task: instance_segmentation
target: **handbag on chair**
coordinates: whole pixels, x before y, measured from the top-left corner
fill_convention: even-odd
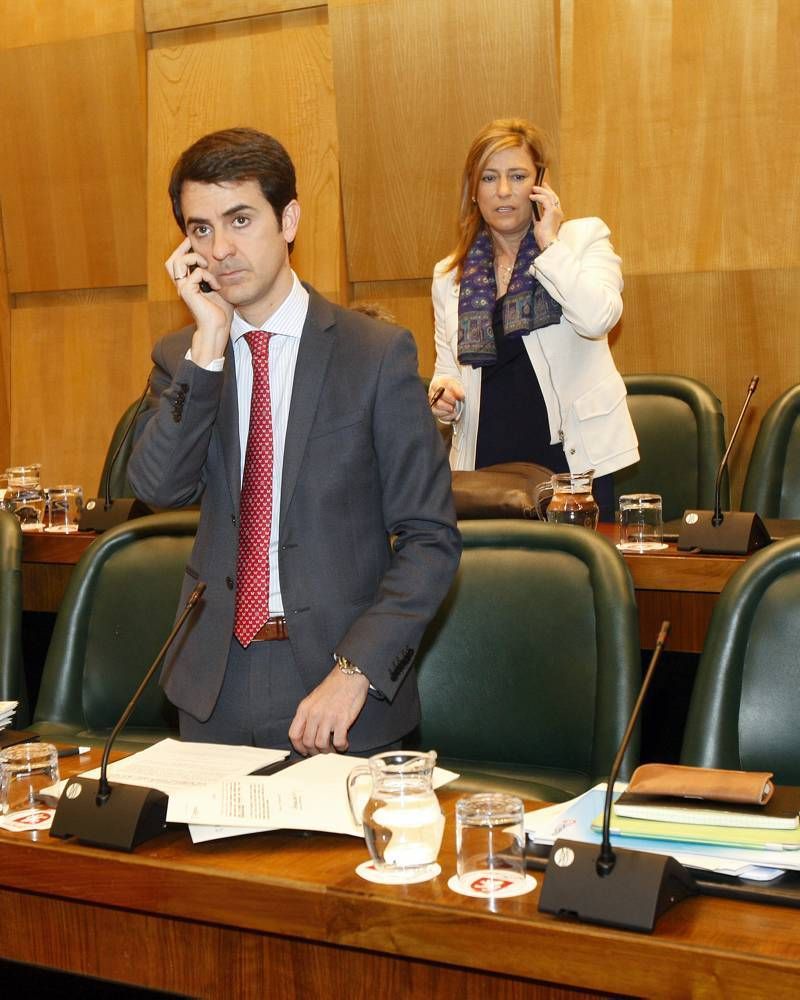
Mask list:
[[[452,472],[452,488],[457,517],[465,519],[505,518],[512,519],[537,519],[536,496],[536,487],[553,475],[551,470],[538,464],[525,462],[510,462],[489,466],[476,470],[456,470]]]

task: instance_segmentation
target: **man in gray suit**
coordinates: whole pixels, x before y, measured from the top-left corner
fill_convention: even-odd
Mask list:
[[[181,155],[169,183],[174,215],[186,237],[166,263],[179,295],[193,313],[194,325],[162,339],[154,348],[151,394],[128,470],[137,496],[161,508],[201,502],[200,525],[185,580],[181,606],[199,579],[208,584],[202,601],[165,665],[161,683],[178,709],[184,739],[288,748],[302,754],[333,751],[370,752],[394,745],[418,723],[419,705],[413,662],[422,633],[449,588],[461,551],[445,455],[417,373],[415,345],[409,332],[334,305],[297,280],[288,260],[300,219],[292,161],[276,139],[251,129],[232,129],[203,137]]]

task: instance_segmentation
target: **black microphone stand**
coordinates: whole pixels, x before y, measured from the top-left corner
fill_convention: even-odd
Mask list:
[[[611,769],[604,802],[602,840],[599,855],[594,844],[558,839],[552,848],[540,896],[539,910],[588,922],[638,931],[652,931],[658,917],[673,904],[697,891],[693,878],[679,862],[672,857],[618,848],[615,852],[610,843],[611,810],[614,786],[640,714],[643,703],[670,628],[670,622],[664,621],[647,672]]]
[[[167,794],[156,789],[126,784],[110,785],[107,777],[108,757],[117,736],[127,722],[146,688],[189,615],[200,599],[206,587],[205,582],[199,582],[194,588],[170,633],[123,712],[104,745],[98,780],[75,776],[68,782],[59,800],[50,831],[51,836],[62,838],[73,836],[82,842],[96,846],[129,851],[139,844],[161,833],[166,827]]]
[[[103,497],[90,498],[84,506],[79,519],[79,530],[99,533],[133,518],[144,516],[152,513],[151,508],[136,498],[125,498],[111,499],[111,478],[117,460],[130,436],[148,393],[150,385],[148,379],[143,392],[128,422],[111,459],[108,464],[102,487]]]
[[[771,539],[760,517],[755,512],[722,512],[720,496],[722,481],[733,445],[736,440],[746,412],[759,382],[759,377],[754,375],[750,381],[744,403],[718,469],[715,484],[714,511],[686,510],[683,515],[677,546],[682,551],[692,550],[711,553],[745,555],[770,543]]]

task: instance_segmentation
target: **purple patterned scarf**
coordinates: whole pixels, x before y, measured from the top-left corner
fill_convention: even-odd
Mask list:
[[[496,292],[493,245],[488,230],[482,229],[467,252],[463,268],[459,293],[458,358],[460,364],[480,367],[496,363],[496,349],[492,320],[496,302]],[[513,271],[503,303],[502,314],[504,336],[522,336],[536,329],[559,323],[562,311],[561,307],[529,271],[540,251],[530,228],[523,238],[517,254]]]

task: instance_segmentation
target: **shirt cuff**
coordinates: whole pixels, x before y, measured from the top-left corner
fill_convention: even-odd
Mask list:
[[[223,371],[225,357],[219,357],[221,358],[214,359],[205,366],[200,366],[205,370],[215,372]],[[185,360],[192,361],[191,347],[186,351]]]

